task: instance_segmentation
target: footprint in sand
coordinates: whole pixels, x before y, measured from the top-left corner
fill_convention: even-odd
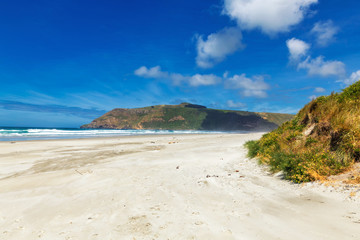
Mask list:
[[[121,232],[126,232],[132,234],[140,234],[147,235],[151,234],[152,230],[152,225],[148,220],[146,215],[141,215],[137,216],[134,216],[129,218],[127,223],[122,225],[118,225],[116,229],[116,231]]]

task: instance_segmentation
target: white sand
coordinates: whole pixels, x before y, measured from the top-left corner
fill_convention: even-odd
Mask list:
[[[304,187],[281,180],[268,174],[264,168],[257,165],[256,161],[247,159],[243,145],[245,141],[260,138],[260,134],[239,134],[217,135],[206,135],[127,137],[118,138],[19,142],[15,143],[0,142],[0,239],[28,240],[35,239],[97,239],[101,240],[114,239],[257,239],[324,239],[329,240],[360,239],[360,192],[352,193],[351,200],[341,193],[328,191],[322,186],[311,184]]]

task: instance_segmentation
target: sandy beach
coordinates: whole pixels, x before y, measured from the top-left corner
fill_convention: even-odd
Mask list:
[[[343,191],[317,184],[296,185],[269,174],[265,167],[259,166],[255,160],[248,159],[243,145],[246,141],[261,138],[261,133],[254,134],[217,134],[162,136],[147,136],[40,141],[8,142],[0,142],[0,239],[28,240],[35,239],[97,239],[101,240],[114,239],[214,239],[312,239],[317,240],[360,239],[360,188],[347,188]]]

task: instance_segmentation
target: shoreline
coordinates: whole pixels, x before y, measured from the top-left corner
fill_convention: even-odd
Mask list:
[[[0,239],[146,239],[300,239],[360,239],[360,191],[350,201],[344,198],[344,194],[328,191],[316,184],[302,186],[278,179],[267,172],[266,167],[258,165],[256,161],[248,159],[243,145],[245,141],[257,139],[264,133],[253,133],[249,134],[201,134],[129,136],[99,138],[20,141],[15,144],[0,141]]]
[[[45,139],[41,139],[35,140],[37,139],[27,140],[0,140],[0,144],[3,143],[8,143],[15,142],[19,143],[24,142],[38,142],[59,141],[64,141],[79,140],[79,141],[83,140],[104,139],[109,139],[107,140],[122,138],[128,138],[139,137],[139,138],[143,137],[145,138],[153,136],[155,137],[160,136],[158,137],[175,136],[181,136],[212,135],[219,135],[224,134],[222,135],[233,134],[240,134],[238,135],[247,134],[252,134],[250,133],[246,133],[226,132],[210,133],[206,132],[208,133],[178,133],[172,134],[174,133],[164,134],[149,134],[129,135],[108,136],[97,136],[91,137],[85,136],[87,137],[71,138],[63,138]],[[260,133],[264,133],[262,132],[251,132],[255,134]]]
[[[104,138],[128,137],[133,136],[152,136],[181,135],[185,135],[200,134],[198,135],[207,134],[241,134],[260,133],[264,133],[264,131],[226,131],[194,130],[129,130],[130,132],[125,132],[128,130],[115,129],[91,129],[94,131],[118,131],[125,131],[121,133],[109,133],[80,134],[75,134],[71,133],[61,134],[52,133],[42,134],[25,135],[21,136],[21,134],[15,133],[15,136],[11,136],[0,134],[0,142],[11,142],[34,141],[43,141],[62,140],[81,139]],[[63,129],[40,129],[43,131],[63,131]],[[88,131],[79,129],[73,133],[84,131],[84,133]],[[38,130],[36,129],[28,129],[31,130]],[[139,131],[138,133],[135,131]]]

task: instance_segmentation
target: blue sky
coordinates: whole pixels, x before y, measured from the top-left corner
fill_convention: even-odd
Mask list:
[[[333,91],[339,91],[360,78],[360,18],[358,1],[316,0],[187,0],[180,1],[164,0],[146,1],[142,0],[122,1],[68,0],[36,1],[14,0],[0,2],[0,126],[78,127],[116,107],[129,108],[161,104],[176,104],[186,101],[214,108],[253,111],[295,113],[313,97],[329,94]]]

